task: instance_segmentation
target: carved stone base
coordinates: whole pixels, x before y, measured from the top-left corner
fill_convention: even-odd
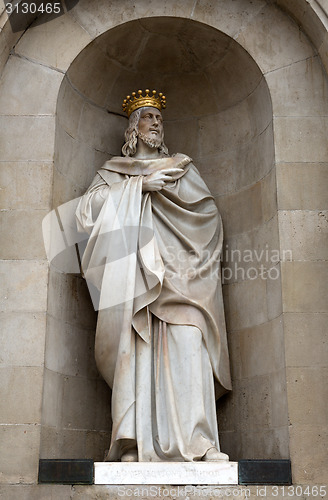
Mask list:
[[[219,461],[221,462],[145,462],[127,462],[123,463],[111,462],[95,462],[94,467],[95,479],[94,484],[113,484],[117,485],[130,484],[154,484],[189,485],[187,484],[200,485],[238,485],[238,462]]]

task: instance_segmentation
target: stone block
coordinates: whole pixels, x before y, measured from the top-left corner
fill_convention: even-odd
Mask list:
[[[303,61],[297,62],[290,65],[271,72],[266,75],[266,80],[270,90],[272,98],[273,112],[275,116],[326,116],[328,113],[328,105],[326,97],[328,90],[328,83],[322,68],[321,62],[318,56],[313,56]]]
[[[242,431],[246,432],[258,430],[258,432],[271,429],[272,425],[272,407],[273,403],[271,389],[271,381],[272,373],[244,380],[235,381],[234,391],[236,391],[236,411],[238,426]],[[253,455],[248,458],[255,458]]]
[[[6,312],[12,311],[23,312],[27,311],[36,312],[41,312],[46,310],[47,304],[48,265],[46,261],[0,261],[0,273],[2,286],[2,290],[0,300],[0,310]]]
[[[298,25],[302,30],[309,37],[316,48],[319,47],[324,37],[325,30],[324,21],[322,21],[327,11],[323,6],[324,0],[320,0],[314,3],[310,3],[305,1],[291,0],[276,0],[277,5],[284,9],[296,19]]]
[[[326,71],[327,74],[328,70],[328,33],[325,33],[322,43],[319,48],[319,52],[320,58],[324,67]]]
[[[40,423],[41,419],[41,403],[42,395],[43,369],[39,367],[1,367],[0,371],[1,383],[1,398],[6,404],[1,406],[0,415],[1,422],[5,422],[8,424],[21,424]]]
[[[63,405],[64,381],[64,376],[61,374],[45,368],[44,373],[43,395],[42,406],[42,425],[59,428],[61,426],[64,408]]]
[[[117,49],[123,56],[125,53],[122,49],[122,44],[116,45],[111,38],[107,48],[102,38],[96,42],[92,44],[87,48],[81,52],[69,69],[67,75],[69,80],[75,89],[80,93],[99,106],[104,107],[107,101],[107,97],[110,93],[115,82],[119,77],[121,69],[119,66],[107,57],[106,50]],[[129,37],[124,36],[124,41],[130,43]],[[135,49],[135,44],[132,48]]]
[[[6,366],[19,366],[23,367],[36,366],[41,367],[44,363],[44,352],[46,321],[45,313],[11,312],[0,314],[0,364]]]
[[[186,120],[165,121],[165,135],[164,140],[169,150],[170,154],[181,152],[188,155],[193,159],[197,168],[200,166],[197,160],[199,153],[198,128],[196,119],[186,121]],[[185,134],[181,135],[178,131],[184,130]]]
[[[112,72],[118,76],[118,72],[114,70],[115,66],[118,69],[123,68],[134,71],[137,66],[146,43],[149,37],[155,30],[158,35],[163,34],[160,29],[155,29],[161,21],[167,28],[169,20],[165,19],[141,18],[137,21],[129,23],[117,23],[116,27],[104,32],[101,36],[97,37],[95,43],[90,48],[89,54],[94,53],[93,58],[101,60],[101,64],[104,64],[104,56],[107,61],[104,70],[111,68]],[[172,18],[170,25],[173,29],[170,33],[171,37],[176,30],[174,29],[175,25],[181,26],[183,20]],[[114,6],[106,6],[106,11]],[[110,94],[110,87],[108,87],[108,91],[106,95]],[[132,88],[127,92],[131,95]],[[130,42],[132,37],[133,43]]]
[[[30,209],[50,209],[52,180],[52,162],[15,162],[1,162],[0,179],[1,188],[0,195],[0,209],[24,209],[27,207]]]
[[[242,447],[243,451],[241,456],[246,459],[256,459],[260,456],[264,459],[280,459],[282,458],[289,459],[289,444],[288,427],[284,426],[280,428],[268,429],[258,429],[242,433]],[[264,442],[266,446],[263,446]]]
[[[1,469],[0,480],[1,483],[36,483],[38,474],[39,453],[40,433],[40,425],[4,425],[0,426],[2,449],[0,460],[0,471]],[[14,498],[9,496],[5,499]],[[20,494],[18,498],[22,498]]]
[[[88,187],[95,174],[94,162],[95,160],[95,152],[91,144],[85,141],[76,140],[59,125],[56,129],[55,163],[55,169],[66,177],[68,185],[71,183],[82,188]],[[65,193],[66,189],[64,187],[63,192]],[[54,179],[54,186],[56,182]]]
[[[121,150],[124,133],[127,123],[125,117],[112,114],[110,114],[106,111],[88,103],[83,108],[79,130],[79,140],[86,143],[95,149],[114,155],[121,155]]]
[[[328,315],[324,313],[284,313],[285,346],[286,366],[293,367],[314,367],[327,366],[328,354],[328,345],[326,341],[326,332],[328,321]]]
[[[70,13],[83,28],[94,38],[100,34],[120,24],[136,19],[148,17],[159,17],[163,16],[178,17],[190,17],[194,4],[194,0],[176,0],[178,1],[166,0],[160,3],[156,0],[139,0],[132,10],[129,0],[125,0],[119,4],[113,2],[109,6],[107,0],[100,0],[96,6],[91,4],[86,0],[82,0],[71,9]]]
[[[64,71],[69,67],[72,61],[79,53],[92,39],[88,33],[69,15],[63,15],[59,16],[53,15],[48,15],[36,20],[20,39],[15,48],[16,53],[33,61],[40,63],[49,67]]]
[[[92,457],[96,461],[103,461],[106,454],[106,452],[109,448],[110,440],[110,436],[111,438],[110,432],[96,431],[91,430],[86,432],[85,447],[85,457]]]
[[[2,37],[0,41],[0,74],[1,74],[6,64],[10,54],[10,47],[4,35],[2,35]]]
[[[219,152],[212,155],[203,155],[195,161],[197,167],[200,171],[205,181],[211,187],[211,191],[214,196],[219,196],[232,193],[240,190],[257,182],[268,174],[272,168],[274,163],[274,156],[273,133],[272,124],[262,133],[248,143],[232,150]]]
[[[282,268],[282,285],[283,307],[284,312],[328,312],[328,300],[326,291],[326,287],[328,276],[328,272],[327,263],[320,261],[312,262],[284,262],[281,264]]]
[[[306,425],[310,426],[321,425],[327,425],[328,399],[328,389],[326,379],[328,372],[328,367],[291,367],[287,368],[287,383],[288,405],[290,425]]]
[[[236,37],[238,33],[245,30],[255,16],[262,11],[266,4],[261,0],[257,0],[251,3],[246,1],[238,2],[237,4],[233,4],[227,0],[223,0],[214,3],[207,0],[202,0],[197,2],[192,14],[192,18],[198,21],[210,25],[234,38]]]
[[[278,163],[283,162],[289,162],[293,163],[302,162],[328,162],[328,146],[327,142],[328,122],[327,117],[314,116],[308,117],[274,117],[274,124],[276,151],[276,159]]]
[[[56,169],[54,169],[53,196],[53,206],[56,208],[63,204],[79,197],[83,195],[87,187],[84,188],[76,185],[75,182],[70,179],[61,173]]]
[[[268,270],[266,274],[266,291],[267,303],[268,319],[271,320],[277,318],[281,315],[283,310],[282,299],[281,273],[281,267],[280,263],[275,264],[277,265],[272,265]]]
[[[313,163],[299,163],[293,164],[281,163],[276,165],[277,171],[277,182],[278,206],[280,210],[291,210],[295,209],[302,210],[327,210],[328,169],[328,163],[317,164]]]
[[[86,282],[81,276],[61,273],[59,273],[51,269],[49,279],[49,287],[48,310],[49,314],[55,318],[60,318],[62,321],[74,326],[79,326],[86,329],[95,329],[96,323],[96,314],[93,308]]]
[[[239,332],[240,350],[240,361],[241,365],[240,374],[241,379],[249,378],[276,372],[281,371],[284,367],[284,340],[282,319],[281,317],[271,321],[251,328],[247,328]]]
[[[82,377],[75,377],[65,376],[64,381],[63,405],[64,409],[62,419],[63,427],[67,429],[90,429],[108,432],[111,422],[109,407],[109,390],[104,387],[105,383],[95,379],[93,380]],[[106,392],[108,397],[107,402],[105,396]]]
[[[7,63],[1,78],[0,85],[0,114],[9,115],[55,115],[58,90],[63,77],[62,73],[53,70],[41,65],[16,56],[11,56]]]
[[[255,268],[260,276],[263,272],[263,278],[270,279],[266,273],[270,269],[280,260],[279,247],[278,221],[277,217],[272,217],[268,222],[249,231],[230,236],[225,237],[222,253],[222,274],[224,279],[224,283],[230,283],[242,280],[242,273],[238,271],[237,275],[234,274],[235,265],[244,269],[246,276],[253,278]]]
[[[291,251],[293,260],[297,261],[320,260],[328,260],[328,211],[322,211],[318,212],[316,211],[289,210],[291,211],[279,211],[279,228],[281,251],[286,250]]]
[[[248,52],[243,49],[239,44],[231,42],[231,38],[227,37],[221,47],[226,49],[224,54],[213,56],[206,66],[204,70],[208,80],[211,82],[214,94],[213,103],[217,107],[219,112],[226,110],[249,98],[251,104],[253,95],[258,97],[258,89],[261,89],[261,81],[263,80],[263,76],[258,67],[251,58]],[[213,106],[213,111],[217,110]]]
[[[78,132],[83,108],[85,104],[85,98],[74,89],[66,77],[63,81],[58,97],[57,116],[57,125],[59,124],[71,138],[76,139],[78,136]]]
[[[51,116],[40,116],[36,117],[26,116],[0,116],[0,128],[1,132],[0,147],[2,154],[2,161],[53,161],[54,145],[55,118]]]
[[[59,500],[71,500],[72,491],[74,491],[76,487],[69,485],[53,485],[49,484],[45,485],[39,484],[5,484],[0,487],[0,494],[7,500],[17,500],[18,497],[21,500]],[[83,489],[80,494],[83,495]],[[80,497],[80,499],[84,497]]]
[[[211,155],[225,151],[233,150],[244,145],[252,140],[256,134],[251,125],[251,118],[249,114],[246,101],[243,101],[234,107],[217,114],[212,114],[198,119],[199,129],[200,156]]]
[[[241,329],[258,325],[267,321],[266,287],[266,282],[261,277],[254,280],[248,280],[228,285],[224,285],[223,290],[227,325],[228,331]]]
[[[263,73],[267,73],[276,69],[290,65],[295,62],[300,61],[312,56],[314,52],[307,38],[299,29],[296,23],[291,22],[291,19],[287,15],[274,5],[270,4],[260,11],[236,37],[236,41],[242,45],[256,61]],[[288,46],[288,50],[284,49]]]
[[[290,428],[290,451],[292,463],[293,484],[308,484],[312,485],[323,484],[327,484],[328,480],[327,462],[328,458],[328,449],[326,445],[328,436],[328,430],[327,426],[317,425],[292,425]]]
[[[266,222],[276,215],[277,208],[276,201],[275,170],[273,169],[269,174],[260,181],[248,188],[232,194],[216,197],[216,202],[222,217],[225,229],[225,233],[226,237],[230,237],[234,235],[252,230]]]
[[[94,345],[95,329],[88,330],[65,323],[61,318],[54,318],[48,314],[47,323],[47,346],[45,360],[45,364],[48,369],[65,375],[76,376],[87,376],[93,378],[99,377],[94,358]]]
[[[223,461],[214,463],[205,463],[200,461],[198,462],[166,462],[130,463],[127,465],[122,463],[108,462],[97,462],[94,464],[95,474],[95,484],[118,484],[123,485],[130,482],[136,484],[175,484],[228,485],[238,485],[238,462]]]
[[[42,210],[5,210],[0,212],[0,239],[2,243],[0,251],[0,259],[24,259],[28,260],[45,259],[45,253],[42,232],[42,219],[49,212]]]

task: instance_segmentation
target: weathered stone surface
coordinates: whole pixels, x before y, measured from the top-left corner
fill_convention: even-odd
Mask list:
[[[307,262],[284,262],[281,264],[282,268],[282,286],[283,304],[284,312],[328,312],[328,300],[326,290],[328,275],[328,270],[325,262],[317,261]]]
[[[83,0],[76,4],[70,13],[77,21],[93,38],[113,27],[122,24],[131,20],[147,17],[167,16],[178,17],[190,17],[194,4],[194,0],[177,0],[179,1],[166,0],[159,2],[156,0],[142,0],[135,4],[132,9],[129,0],[118,3],[114,2],[109,5],[106,0],[101,0],[95,5],[90,4],[87,0]]]
[[[299,425],[295,424],[290,426],[290,448],[291,458],[293,465],[293,480],[294,484],[306,484],[314,485],[327,484],[328,478],[327,468],[328,450],[327,446],[328,432],[327,425]],[[303,395],[304,400],[309,394]],[[313,392],[313,387],[310,391]]]
[[[328,371],[328,367],[295,367],[287,368],[287,380],[288,402],[289,416],[291,425],[327,425],[328,395],[328,390],[326,382]]]
[[[327,313],[284,313],[284,320],[285,345],[286,365],[292,367],[328,366],[328,344],[326,340],[326,332],[328,317]]]
[[[301,162],[328,162],[327,126],[328,122],[327,117],[308,117],[300,116],[298,117],[278,117],[274,118],[274,128],[276,140],[276,159],[278,163],[283,162],[290,162],[294,163]]]
[[[257,0],[251,3],[243,0],[238,4],[232,4],[229,0],[225,0],[215,3],[213,3],[207,0],[202,0],[197,2],[192,15],[193,18],[199,21],[210,25],[226,33],[230,36],[234,38],[241,32],[244,31],[254,17],[265,7],[265,3],[261,0]]]
[[[9,59],[3,72],[0,83],[0,114],[9,115],[52,115],[55,113],[58,90],[63,77],[62,73],[13,55]]]
[[[25,311],[38,312],[45,311],[47,306],[48,263],[44,261],[0,261],[0,271],[2,287],[0,302],[0,311]]]
[[[18,489],[12,490],[13,484],[20,483],[37,483],[39,457],[40,425],[31,424],[29,425],[1,425],[0,428],[2,448],[0,459],[0,483],[7,483],[5,487],[5,494],[9,494],[3,498],[15,498],[15,496],[11,496],[13,491],[17,494]],[[22,488],[22,495],[24,491]],[[26,499],[31,498],[27,496]]]
[[[94,358],[94,351],[95,329],[88,330],[66,323],[60,318],[54,318],[48,314],[47,323],[47,348],[45,360],[45,364],[48,369],[65,375],[76,376],[87,376],[93,378],[99,377]]]
[[[0,212],[0,239],[2,242],[0,252],[0,259],[45,259],[45,254],[42,232],[42,220],[49,211],[39,210],[6,210]]]
[[[268,73],[265,78],[270,89],[272,98],[273,112],[275,116],[326,116],[328,112],[327,94],[328,90],[328,83],[322,70],[321,62],[318,56],[314,56],[304,60],[287,66]]]
[[[263,73],[266,73],[312,56],[313,52],[311,45],[305,35],[299,31],[297,24],[292,23],[284,13],[278,8],[268,4],[261,12],[257,14],[239,34],[235,40],[242,45],[257,62]]]
[[[91,429],[103,431],[108,431],[109,427],[111,423],[110,418],[109,406],[110,398],[110,391],[103,380],[91,379],[83,377],[77,377],[65,376],[63,387],[63,399],[64,411],[62,417],[62,424],[64,428],[70,429],[70,428],[83,430],[87,429]]]
[[[276,372],[284,368],[284,359],[281,354],[284,348],[284,341],[282,316],[274,320],[253,327],[244,329],[239,332],[239,336],[240,360],[235,362],[240,365],[240,371],[239,378],[243,379]]]
[[[310,211],[294,210],[292,211],[279,211],[279,229],[281,250],[290,250],[292,253],[292,259],[296,261],[311,260],[328,260],[328,211]]]
[[[229,285],[225,285],[223,289],[224,293],[224,301],[225,305],[227,326],[228,330],[239,330],[243,328],[254,326],[263,323],[267,320],[266,287],[266,282],[260,277],[254,280],[247,280]]]
[[[277,211],[276,202],[275,170],[273,168],[270,173],[255,184],[247,188],[236,193],[216,197],[216,201],[224,222],[225,232],[226,236],[230,237],[236,234],[243,233],[252,230],[268,221],[275,216]]]
[[[25,32],[23,36],[19,41],[15,48],[16,53],[32,60],[50,67],[56,68],[63,72],[67,69],[74,58],[92,39],[89,34],[74,21],[72,17],[68,15],[54,16],[49,15],[45,18],[43,15],[40,20],[35,21],[31,28]]]
[[[51,116],[0,116],[0,126],[1,134],[0,145],[2,156],[2,161],[52,161],[54,150],[54,141],[55,119]]]
[[[277,184],[278,206],[280,210],[326,210],[327,206],[328,172],[328,163],[281,163],[277,165]]]
[[[6,366],[0,368],[1,388],[1,400],[7,402],[1,406],[0,415],[1,422],[12,424],[32,424],[41,422],[41,404],[43,380],[43,369],[39,367],[12,367]]]
[[[0,313],[0,364],[4,366],[43,366],[44,362],[44,350],[45,344],[44,340],[46,321],[45,313],[14,312]]]
[[[59,318],[63,321],[71,325],[78,326],[88,329],[95,328],[96,322],[96,314],[93,308],[86,282],[81,276],[60,273],[51,269],[49,277],[49,286],[48,309],[49,314],[55,318]]]
[[[52,175],[52,162],[2,162],[0,172],[0,182],[1,186],[0,195],[0,209],[49,209],[51,201]]]

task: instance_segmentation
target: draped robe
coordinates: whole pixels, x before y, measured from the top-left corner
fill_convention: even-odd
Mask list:
[[[179,154],[159,160],[144,160],[116,157],[106,163],[98,172],[93,182],[79,203],[76,213],[78,229],[90,234],[82,260],[82,268],[90,290],[96,291],[94,302],[98,312],[95,352],[98,369],[112,390],[112,438],[107,460],[119,460],[122,454],[131,447],[138,446],[138,461],[185,461],[200,460],[211,447],[219,448],[215,403],[213,374],[217,398],[231,389],[231,385],[220,272],[220,258],[223,236],[221,219],[211,194],[189,157]],[[157,170],[175,166],[183,169],[160,191],[142,192],[142,177]]]

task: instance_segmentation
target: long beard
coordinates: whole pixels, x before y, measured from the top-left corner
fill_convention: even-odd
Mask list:
[[[140,132],[138,132],[138,136],[145,144],[151,148],[156,149],[154,148],[158,149],[162,143],[162,137],[150,138],[148,137],[144,134]]]

